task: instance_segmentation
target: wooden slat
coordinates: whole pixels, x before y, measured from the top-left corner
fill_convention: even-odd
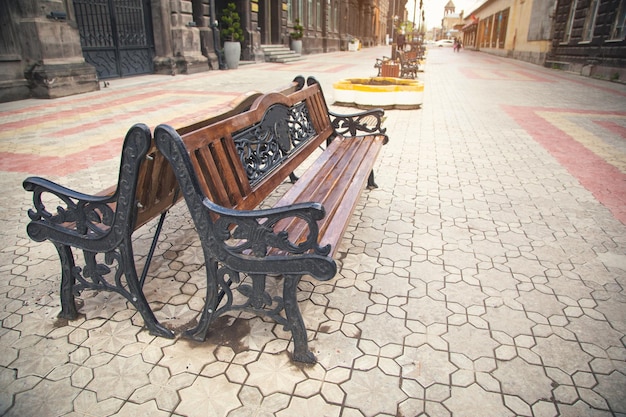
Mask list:
[[[327,151],[307,170],[293,187],[277,202],[276,206],[285,206],[293,204],[312,201],[322,203],[326,211],[326,217],[318,222],[321,237],[320,246],[331,244],[334,252],[347,226],[378,155],[383,143],[384,138],[379,136],[372,136],[363,138],[353,138],[333,142]],[[280,230],[288,230],[291,240],[298,241],[304,240],[308,231],[303,221],[297,220],[280,222],[275,229]]]
[[[207,196],[216,203],[230,207],[232,203],[228,192],[221,180],[221,174],[216,165],[214,159],[213,151],[208,147],[204,147],[199,149],[192,154],[192,162],[202,188]]]

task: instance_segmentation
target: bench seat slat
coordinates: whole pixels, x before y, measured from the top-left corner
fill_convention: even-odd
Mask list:
[[[329,147],[302,176],[295,185],[290,188],[278,202],[276,206],[285,206],[298,203],[314,201],[322,204],[326,211],[326,216],[318,222],[321,237],[320,247],[330,243],[334,253],[352,214],[372,169],[377,156],[383,144],[383,137],[377,136],[371,136],[360,138],[340,139],[333,141]],[[277,223],[276,230],[287,230],[293,240],[298,241],[303,240],[308,231],[303,221],[293,220],[289,222]]]

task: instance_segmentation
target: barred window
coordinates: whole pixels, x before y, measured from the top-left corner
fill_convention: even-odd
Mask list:
[[[323,28],[322,27],[322,0],[317,0],[316,3],[316,27],[319,29]]]

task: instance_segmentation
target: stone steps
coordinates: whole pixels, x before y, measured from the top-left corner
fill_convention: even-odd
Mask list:
[[[298,54],[291,50],[287,47],[283,45],[261,45],[265,58],[265,62],[289,63],[304,60],[303,55]]]

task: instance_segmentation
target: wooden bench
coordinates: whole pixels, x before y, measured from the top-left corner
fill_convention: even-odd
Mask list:
[[[398,57],[400,64],[400,78],[407,78],[414,79],[417,77],[417,73],[419,69],[419,63],[417,57],[416,51],[408,52],[398,51]]]
[[[308,349],[307,335],[296,297],[297,285],[304,274],[320,280],[329,280],[337,273],[333,257],[365,186],[375,187],[372,170],[379,152],[388,139],[381,125],[383,113],[380,109],[344,116],[329,112],[320,85],[310,77],[305,88],[288,95],[273,93],[260,96],[248,111],[202,129],[182,135],[169,126],[159,125],[154,132],[157,147],[172,165],[201,240],[206,264],[207,291],[204,308],[197,326],[185,334],[197,340],[204,340],[211,324],[220,316],[230,311],[244,311],[272,318],[292,333],[294,344],[293,360],[314,364],[315,356]],[[291,172],[301,167],[305,161],[311,162],[308,168],[271,209],[254,209],[281,184]],[[266,288],[267,277],[282,279],[282,295],[270,295]],[[318,157],[317,152],[321,145],[327,145]],[[230,287],[238,284],[236,292]]]
[[[144,124],[137,124],[128,131],[122,149],[120,168],[117,184],[94,195],[87,194],[72,190],[41,177],[28,177],[23,183],[24,189],[33,193],[33,208],[27,212],[31,220],[27,227],[27,233],[35,241],[51,241],[57,249],[61,264],[61,311],[58,317],[71,320],[79,316],[74,296],[86,289],[111,291],[120,294],[133,304],[143,317],[145,325],[151,334],[171,338],[175,334],[158,322],[143,293],[142,289],[166,214],[182,197],[176,179],[170,166],[154,145],[150,130]],[[160,218],[140,276],[135,266],[132,233],[155,218]],[[249,93],[231,103],[231,109],[224,113],[179,129],[180,134],[187,134],[245,111],[261,93]],[[288,94],[301,88],[305,82],[301,76],[285,87],[277,90]],[[83,251],[84,263],[79,268],[75,263],[74,250]]]
[[[383,68],[383,66],[389,64],[394,64],[395,66],[395,63],[390,57],[384,56],[381,58],[376,58],[376,60],[374,66],[377,70],[377,76],[379,77],[384,76],[382,77],[389,76],[389,75],[384,73]]]

